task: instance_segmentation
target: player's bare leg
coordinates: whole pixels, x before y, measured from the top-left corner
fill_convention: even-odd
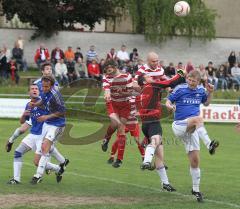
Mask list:
[[[214,154],[216,149],[219,145],[219,142],[214,140],[211,140],[208,135],[207,131],[204,126],[204,122],[202,117],[200,116],[194,116],[196,117],[189,118],[187,122],[188,122],[187,131],[187,132],[192,133],[196,130],[199,136],[199,137],[203,142],[209,151],[209,152],[212,156]]]

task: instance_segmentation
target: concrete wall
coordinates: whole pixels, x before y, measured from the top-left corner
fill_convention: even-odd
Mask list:
[[[34,41],[29,41],[30,37],[33,32],[32,30],[8,29],[0,29],[0,49],[4,43],[12,50],[15,41],[19,35],[22,35],[25,40],[25,56],[28,62],[29,63],[33,63],[33,59],[35,51],[39,46],[40,43],[44,43],[51,51],[54,47],[58,46],[64,50],[70,45],[75,49],[79,45],[82,49],[83,54],[85,55],[90,45],[94,44],[98,53],[100,58],[105,58],[108,51],[113,47],[117,50],[119,50],[122,43],[126,44],[129,53],[134,47],[138,48],[140,55],[144,59],[149,51],[156,51],[159,55],[161,60],[164,60],[166,65],[172,60],[175,64],[180,61],[185,63],[190,60],[192,61],[194,65],[205,64],[210,60],[217,64],[219,64],[226,61],[229,55],[231,50],[240,51],[240,39],[232,39],[220,38],[205,44],[195,39],[190,47],[188,41],[184,38],[179,37],[169,41],[161,45],[150,44],[144,40],[144,36],[140,35],[127,34],[107,33],[72,32],[61,32],[56,36],[54,36],[50,39],[41,38]]]

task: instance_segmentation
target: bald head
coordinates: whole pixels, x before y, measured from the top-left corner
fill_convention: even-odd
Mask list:
[[[147,60],[149,67],[150,67],[154,69],[158,66],[159,62],[159,58],[157,54],[154,52],[150,52],[150,54],[149,52],[147,56]]]

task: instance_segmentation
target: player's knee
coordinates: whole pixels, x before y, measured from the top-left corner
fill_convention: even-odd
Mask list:
[[[46,154],[49,153],[50,147],[51,149],[51,145],[46,141],[45,140],[42,144],[41,148],[42,154]]]
[[[39,163],[39,159],[34,159],[33,162],[36,167],[37,167]]]
[[[18,159],[22,157],[22,153],[16,150],[15,150],[14,154],[14,158],[17,159],[18,157]]]

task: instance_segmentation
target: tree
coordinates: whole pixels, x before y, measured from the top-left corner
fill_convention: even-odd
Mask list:
[[[33,38],[43,34],[43,35],[48,37],[60,30],[69,28],[73,29],[75,23],[80,23],[89,26],[91,30],[92,30],[97,22],[100,24],[101,20],[111,18],[114,13],[114,9],[118,6],[122,7],[122,1],[118,0],[3,0],[2,4],[4,13],[9,21],[17,14],[20,20],[25,23],[29,23],[36,28],[36,32]]]
[[[185,17],[179,17],[175,15],[173,11],[174,5],[178,0],[126,0],[126,5],[129,10],[133,20],[134,28],[136,33],[140,33],[145,34],[146,39],[150,41],[155,43],[164,41],[168,38],[178,35],[188,36],[190,43],[193,37],[204,40],[210,40],[214,38],[216,33],[215,28],[215,19],[217,15],[215,11],[207,8],[202,0],[187,0],[191,8],[191,11],[189,15]]]

